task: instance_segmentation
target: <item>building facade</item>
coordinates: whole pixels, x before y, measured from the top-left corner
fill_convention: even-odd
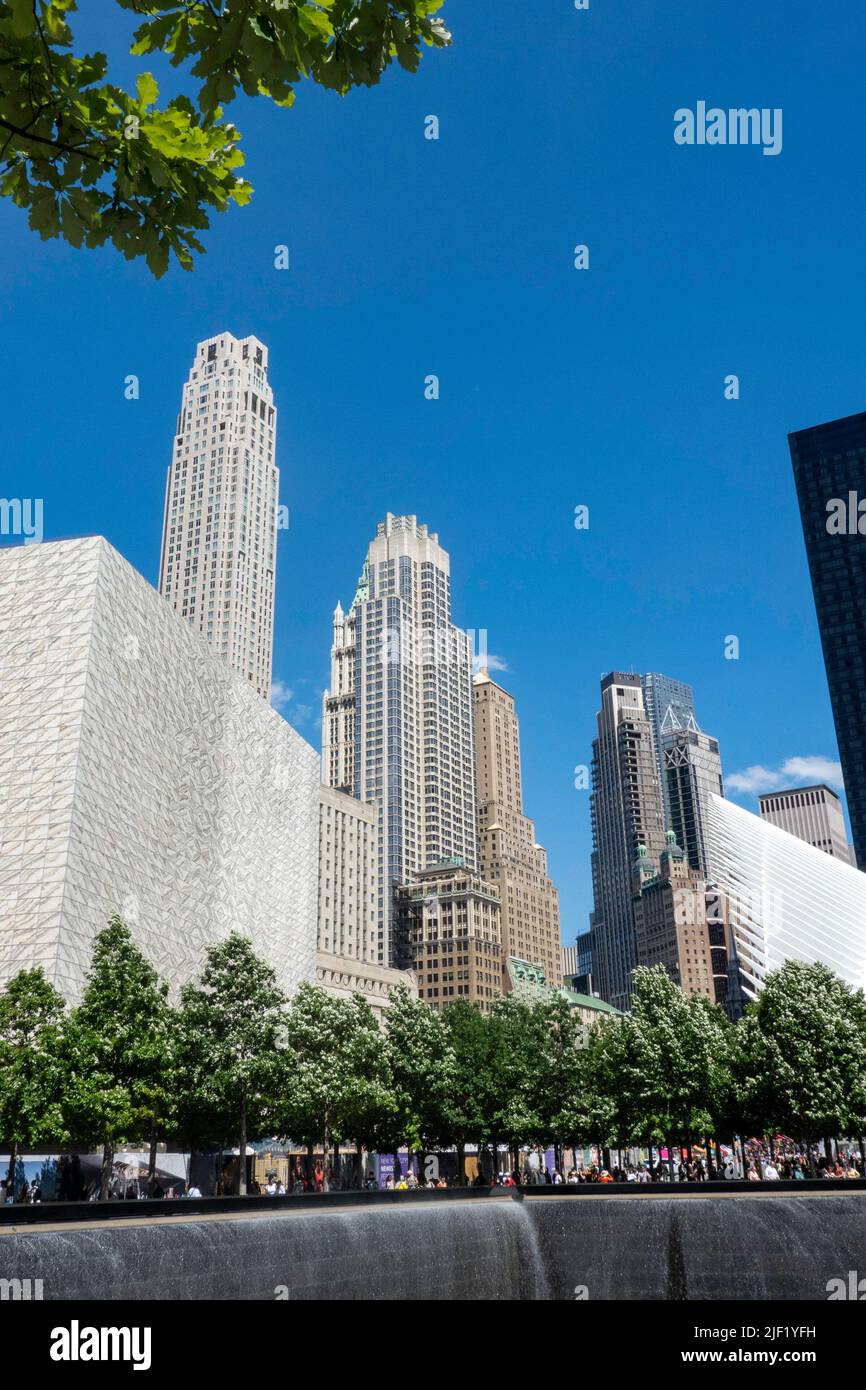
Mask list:
[[[413,972],[381,966],[374,962],[362,962],[326,951],[318,950],[316,954],[316,984],[334,997],[349,1001],[357,993],[364,998],[379,1022],[383,1021],[395,989],[405,987],[413,999],[418,997],[417,983]]]
[[[593,983],[593,949],[591,928],[577,934],[574,945],[562,948],[562,967],[564,984],[578,993],[591,996],[594,992]]]
[[[593,841],[592,866],[594,908],[591,918],[592,927],[594,984],[602,998],[620,1010],[628,1008],[631,996],[631,975],[636,963],[635,932],[631,871],[642,844],[656,861],[664,846],[663,806],[653,729],[646,713],[640,676],[614,671],[601,681],[601,708],[597,717],[597,736],[593,743],[591,810]]]
[[[670,830],[657,867],[645,854],[639,856],[633,872],[637,963],[650,968],[660,963],[685,993],[697,994],[723,1006],[728,1003],[728,957],[727,926],[723,903],[720,897],[690,865],[685,852],[676,842],[674,834]]]
[[[856,990],[866,987],[866,874],[722,797],[710,798],[709,831],[718,888],[725,901],[739,980],[747,1000],[755,997],[768,973],[789,959],[824,963]]]
[[[500,919],[500,899],[495,886],[466,864],[446,862],[417,873],[411,881],[396,888],[396,924],[400,966],[413,972],[417,981],[419,998],[437,1010],[461,998],[477,1005],[485,1013],[502,993],[503,968]]]
[[[824,784],[764,794],[758,799],[762,818],[846,863],[852,862],[840,799],[834,791]]]
[[[846,793],[855,857],[859,868],[866,871],[866,412],[789,434],[790,449]]]
[[[158,590],[199,635],[206,639],[261,696],[269,698],[272,664],[279,472],[276,466],[276,411],[268,378],[268,349],[254,337],[238,340],[228,333],[200,342],[182,396],[167,483]]]
[[[318,949],[354,961],[370,963],[377,961],[378,810],[374,804],[361,801],[323,785],[320,789],[319,818],[319,880]]]
[[[724,796],[720,751],[718,741],[700,730],[692,717],[686,727],[666,730],[661,736],[661,749],[667,819],[667,828],[674,832],[675,839],[685,852],[690,868],[707,880],[712,878],[707,826],[709,796]]]
[[[692,686],[660,673],[646,673],[641,678],[645,711],[653,732],[653,740],[664,805],[664,818],[667,826],[671,825],[671,818],[663,752],[663,735],[669,732],[690,727],[695,718],[694,694]]]
[[[139,946],[175,990],[201,972],[207,946],[238,929],[273,968],[286,991],[315,976],[319,769],[316,752],[101,538],[0,550],[0,627],[5,635],[0,661],[0,982],[22,969],[42,965],[49,980],[73,1002],[80,997],[94,936],[115,912],[125,920]]]
[[[474,760],[472,739],[471,640],[451,622],[450,558],[433,534],[413,516],[386,515],[370,545],[354,599],[348,614],[338,605],[334,618],[331,684],[323,699],[323,782],[379,807],[377,898],[377,958],[381,964],[397,964],[394,934],[394,890],[423,869],[455,857],[472,869],[476,865]]]
[[[523,812],[519,724],[513,697],[484,670],[475,675],[473,682],[475,767],[477,796],[479,871],[496,887],[502,902],[501,919],[503,961],[511,955],[539,965],[552,983],[561,981],[561,948],[558,894],[548,875],[546,853],[536,840],[535,824]],[[506,991],[510,985],[507,977],[502,981]]]

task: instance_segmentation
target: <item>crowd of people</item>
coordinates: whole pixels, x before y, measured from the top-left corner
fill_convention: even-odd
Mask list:
[[[773,1146],[749,1140],[744,1147],[745,1164],[727,1150],[720,1166],[709,1156],[643,1159],[613,1164],[577,1162],[565,1168],[526,1165],[522,1170],[500,1171],[494,1178],[480,1169],[466,1181],[475,1186],[519,1186],[632,1183],[636,1184],[746,1180],[750,1182],[801,1181],[811,1177],[809,1155],[789,1141],[780,1140]],[[298,1158],[283,1180],[276,1170],[267,1173],[262,1183],[252,1179],[248,1190],[250,1195],[284,1196],[326,1191],[325,1172],[321,1159],[304,1163]],[[109,1198],[132,1200],[150,1198],[202,1197],[198,1185],[180,1182],[164,1187],[157,1177],[150,1192],[146,1182],[115,1169],[110,1184]],[[464,1185],[455,1174],[440,1174],[437,1166],[421,1175],[410,1166],[387,1175],[382,1184],[385,1191],[412,1191],[440,1189]],[[822,1154],[816,1160],[816,1176],[825,1180],[864,1179],[863,1157],[855,1151],[837,1148],[835,1153]],[[38,1179],[14,1182],[8,1179],[0,1183],[0,1203],[28,1205],[43,1202],[43,1189]],[[328,1165],[327,1191],[349,1189],[379,1190],[380,1183],[372,1168],[363,1175],[359,1184],[356,1171]],[[236,1186],[224,1172],[217,1184],[217,1195],[229,1195]],[[79,1194],[85,1200],[98,1200],[100,1193],[98,1179]]]

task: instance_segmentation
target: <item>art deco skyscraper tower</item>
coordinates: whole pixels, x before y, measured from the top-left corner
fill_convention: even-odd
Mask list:
[[[276,411],[267,377],[268,349],[254,337],[238,340],[228,333],[200,342],[183,392],[167,486],[158,589],[189,624],[210,642],[265,699],[269,698],[272,664],[277,517],[279,473],[275,463]]]
[[[379,807],[377,943],[381,963],[397,964],[394,934],[394,888],[420,871],[454,859],[476,868],[475,789],[472,729],[471,638],[451,623],[450,559],[433,534],[413,516],[387,515],[370,546],[349,613],[338,605],[334,615],[331,685],[323,699],[323,782],[365,801],[376,801]]]
[[[646,713],[640,676],[613,671],[601,681],[602,706],[597,718],[597,736],[593,744],[591,811],[593,835],[592,865],[594,904],[592,917],[594,978],[602,998],[620,1009],[628,1009],[631,995],[631,973],[636,964],[632,874],[642,846],[645,850],[643,869],[651,877],[664,845],[663,804],[652,725]]]
[[[509,957],[516,957],[542,967],[549,984],[561,983],[562,963],[557,890],[548,876],[545,850],[537,843],[534,822],[525,816],[522,799],[519,724],[513,697],[483,669],[473,680],[479,855],[481,874],[498,888],[501,898],[502,963],[505,971]]]

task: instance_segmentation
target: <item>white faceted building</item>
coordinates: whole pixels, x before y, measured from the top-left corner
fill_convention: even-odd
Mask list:
[[[767,974],[789,960],[823,963],[854,988],[866,988],[866,874],[726,799],[713,795],[708,798],[710,855],[717,886],[727,900],[743,989],[747,997],[755,998]]]
[[[104,539],[96,538],[0,550],[0,985],[21,969],[42,965],[48,978],[73,1002],[80,997],[94,935],[116,911],[126,920],[141,948],[175,990],[201,972],[206,946],[239,929],[272,966],[286,991],[315,976],[317,900],[319,760],[313,749],[238,675]]]

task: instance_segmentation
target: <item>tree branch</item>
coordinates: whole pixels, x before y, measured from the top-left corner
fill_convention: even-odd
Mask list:
[[[95,162],[100,163],[97,157],[87,152],[82,144],[77,146],[65,144],[43,136],[28,133],[28,127],[20,128],[0,117],[0,127],[7,130],[21,138],[51,147],[61,152],[69,154],[76,154]]]

